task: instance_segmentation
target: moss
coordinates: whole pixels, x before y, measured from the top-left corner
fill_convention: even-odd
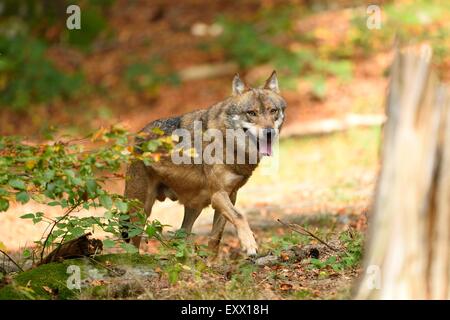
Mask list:
[[[156,264],[155,258],[147,255],[131,254],[107,254],[94,258],[100,263],[96,263],[88,259],[74,259],[68,260],[58,263],[49,263],[19,274],[14,278],[12,283],[0,289],[0,300],[40,299],[42,300],[51,299],[76,299],[81,291],[76,290],[72,290],[67,287],[67,280],[70,275],[66,269],[71,265],[76,265],[80,266],[82,271],[81,278],[83,279],[88,276],[88,271],[95,268],[99,268],[103,264],[109,263],[114,266],[130,266],[143,265],[148,266]]]
[[[150,265],[154,265],[157,261],[153,256],[147,255],[142,255],[137,253],[131,254],[109,254],[98,256],[94,259],[99,262],[102,263],[110,262],[111,264],[120,266],[127,265],[146,265],[146,266]]]
[[[50,263],[19,274],[13,279],[13,283],[0,289],[0,300],[13,299],[50,299],[54,298],[63,299],[70,299],[76,297],[76,292],[69,289],[68,290],[66,282],[68,277],[67,269],[69,265],[84,263],[82,259],[78,260],[65,261],[61,263]],[[53,292],[47,292],[51,290]]]

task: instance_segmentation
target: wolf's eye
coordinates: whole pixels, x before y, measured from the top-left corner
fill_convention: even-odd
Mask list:
[[[274,108],[270,110],[270,113],[273,114],[277,113],[278,109]]]
[[[256,116],[256,112],[251,110],[249,111],[247,111],[247,115],[252,116]]]

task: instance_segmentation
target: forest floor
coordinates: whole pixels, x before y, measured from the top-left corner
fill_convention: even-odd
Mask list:
[[[10,275],[4,277],[0,284],[0,299],[198,299],[202,300],[213,299],[341,299],[350,298],[355,279],[361,273],[359,264],[363,245],[361,232],[342,223],[332,216],[324,216],[320,219],[309,219],[307,228],[328,244],[332,249],[306,236],[275,226],[254,229],[256,236],[261,244],[260,253],[257,258],[244,258],[240,253],[236,236],[230,233],[225,234],[219,258],[212,261],[202,245],[192,245],[181,238],[174,241],[178,244],[172,248],[160,247],[154,254],[107,254],[94,257],[47,264],[14,276]],[[68,288],[67,283],[72,283],[74,266],[79,267],[79,289]],[[204,243],[207,237],[199,236],[195,242]]]

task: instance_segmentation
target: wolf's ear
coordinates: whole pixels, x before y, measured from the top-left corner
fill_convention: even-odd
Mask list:
[[[274,92],[279,93],[279,89],[277,77],[276,71],[274,70],[270,76],[266,81],[264,87],[264,89],[268,89],[274,91]]]
[[[243,93],[246,88],[246,87],[245,83],[241,80],[239,74],[236,74],[233,79],[232,84],[232,91],[233,95],[238,95]]]

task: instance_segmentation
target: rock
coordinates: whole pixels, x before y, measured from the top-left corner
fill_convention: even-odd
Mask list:
[[[10,261],[4,261],[0,266],[0,273],[5,274],[5,275],[10,273],[19,272],[21,271],[15,264]]]
[[[278,262],[278,257],[273,255],[269,255],[262,257],[258,258],[255,260],[255,264],[259,266],[263,266],[275,264]]]

